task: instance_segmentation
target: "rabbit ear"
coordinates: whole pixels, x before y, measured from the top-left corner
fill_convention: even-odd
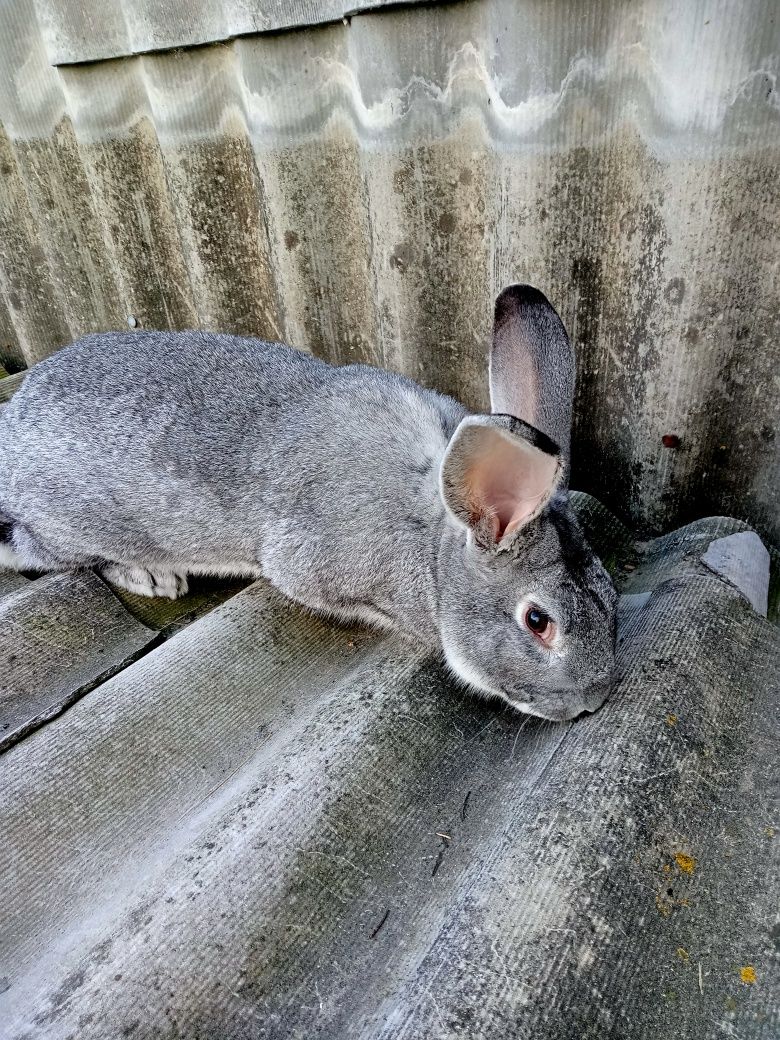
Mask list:
[[[446,507],[456,519],[471,529],[478,545],[490,549],[500,543],[507,544],[518,531],[542,510],[558,486],[563,474],[563,462],[556,445],[546,436],[527,424],[508,415],[470,416],[461,421],[450,441],[442,462],[440,474],[440,491]]]
[[[537,428],[559,445],[566,470],[568,470],[575,373],[575,362],[572,348],[560,318],[543,294],[532,286],[516,284],[505,288],[496,299],[489,375],[492,412],[510,414]]]

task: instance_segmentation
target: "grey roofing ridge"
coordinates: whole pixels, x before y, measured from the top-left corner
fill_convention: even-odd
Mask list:
[[[59,715],[76,700],[137,658],[157,640],[157,634],[129,614],[100,578],[92,572],[53,574],[31,582],[14,573],[0,572],[0,583],[8,585],[14,578],[19,584],[0,600],[0,753]]]
[[[771,975],[771,878],[778,864],[770,832],[773,767],[778,748],[776,703],[780,633],[756,614],[736,589],[695,561],[708,534],[705,520],[638,553],[629,608],[622,613],[618,688],[600,713],[570,725],[544,724],[470,698],[400,641],[318,622],[259,583],[183,631],[74,705],[67,713],[0,758],[0,882],[7,925],[0,940],[0,972],[9,986],[0,999],[9,1037],[107,1036],[288,1037],[510,1036],[560,1040],[595,1024],[604,1036],[706,1035],[730,1027],[749,1038],[773,1035],[779,990]],[[715,518],[709,537],[725,537],[731,523]]]

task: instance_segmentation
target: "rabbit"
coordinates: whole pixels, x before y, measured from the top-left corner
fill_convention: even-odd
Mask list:
[[[43,571],[95,567],[108,582],[142,595],[176,597],[186,593],[188,574],[264,576],[283,593],[314,611],[403,632],[442,656],[452,674],[478,692],[545,719],[566,720],[599,707],[609,692],[614,659],[616,594],[609,577],[583,537],[566,495],[575,361],[562,321],[542,293],[528,285],[510,285],[497,297],[489,370],[491,415],[472,414],[454,399],[421,387],[408,378],[365,365],[334,366],[285,345],[206,332],[119,332],[88,335],[35,366],[0,417],[0,565]]]

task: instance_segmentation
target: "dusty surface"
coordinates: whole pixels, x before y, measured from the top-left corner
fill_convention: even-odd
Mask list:
[[[746,529],[738,521],[707,520],[640,547],[591,500],[578,495],[577,507],[623,587],[618,688],[597,715],[568,724],[545,724],[471,699],[401,641],[313,620],[260,582],[235,595],[177,631],[169,610],[146,624],[174,634],[0,756],[0,1018],[3,1038],[283,1038],[584,1037],[733,1036],[769,1039],[779,1028],[777,954],[777,696],[780,632],[752,610],[743,594],[700,562],[710,545]]]
[[[5,573],[5,581],[0,580],[0,657],[3,666],[0,681],[0,752],[39,725],[58,714],[80,695],[126,665],[152,643],[156,633],[141,624],[125,610],[117,599],[94,573],[51,575],[25,584],[15,591],[8,584],[19,575]]]

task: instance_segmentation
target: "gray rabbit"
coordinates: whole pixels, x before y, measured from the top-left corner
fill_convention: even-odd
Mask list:
[[[204,332],[91,334],[36,366],[0,418],[0,565],[41,571],[96,567],[107,581],[143,595],[176,597],[186,592],[189,574],[265,576],[288,596],[319,612],[404,631],[441,653],[455,675],[484,694],[498,696],[524,712],[559,721],[599,707],[609,690],[614,655],[616,594],[608,576],[584,539],[566,495],[574,374],[573,354],[562,323],[544,296],[530,286],[506,288],[497,299],[490,363],[491,415],[471,415],[461,404],[397,375],[362,365],[335,367],[283,345]]]

